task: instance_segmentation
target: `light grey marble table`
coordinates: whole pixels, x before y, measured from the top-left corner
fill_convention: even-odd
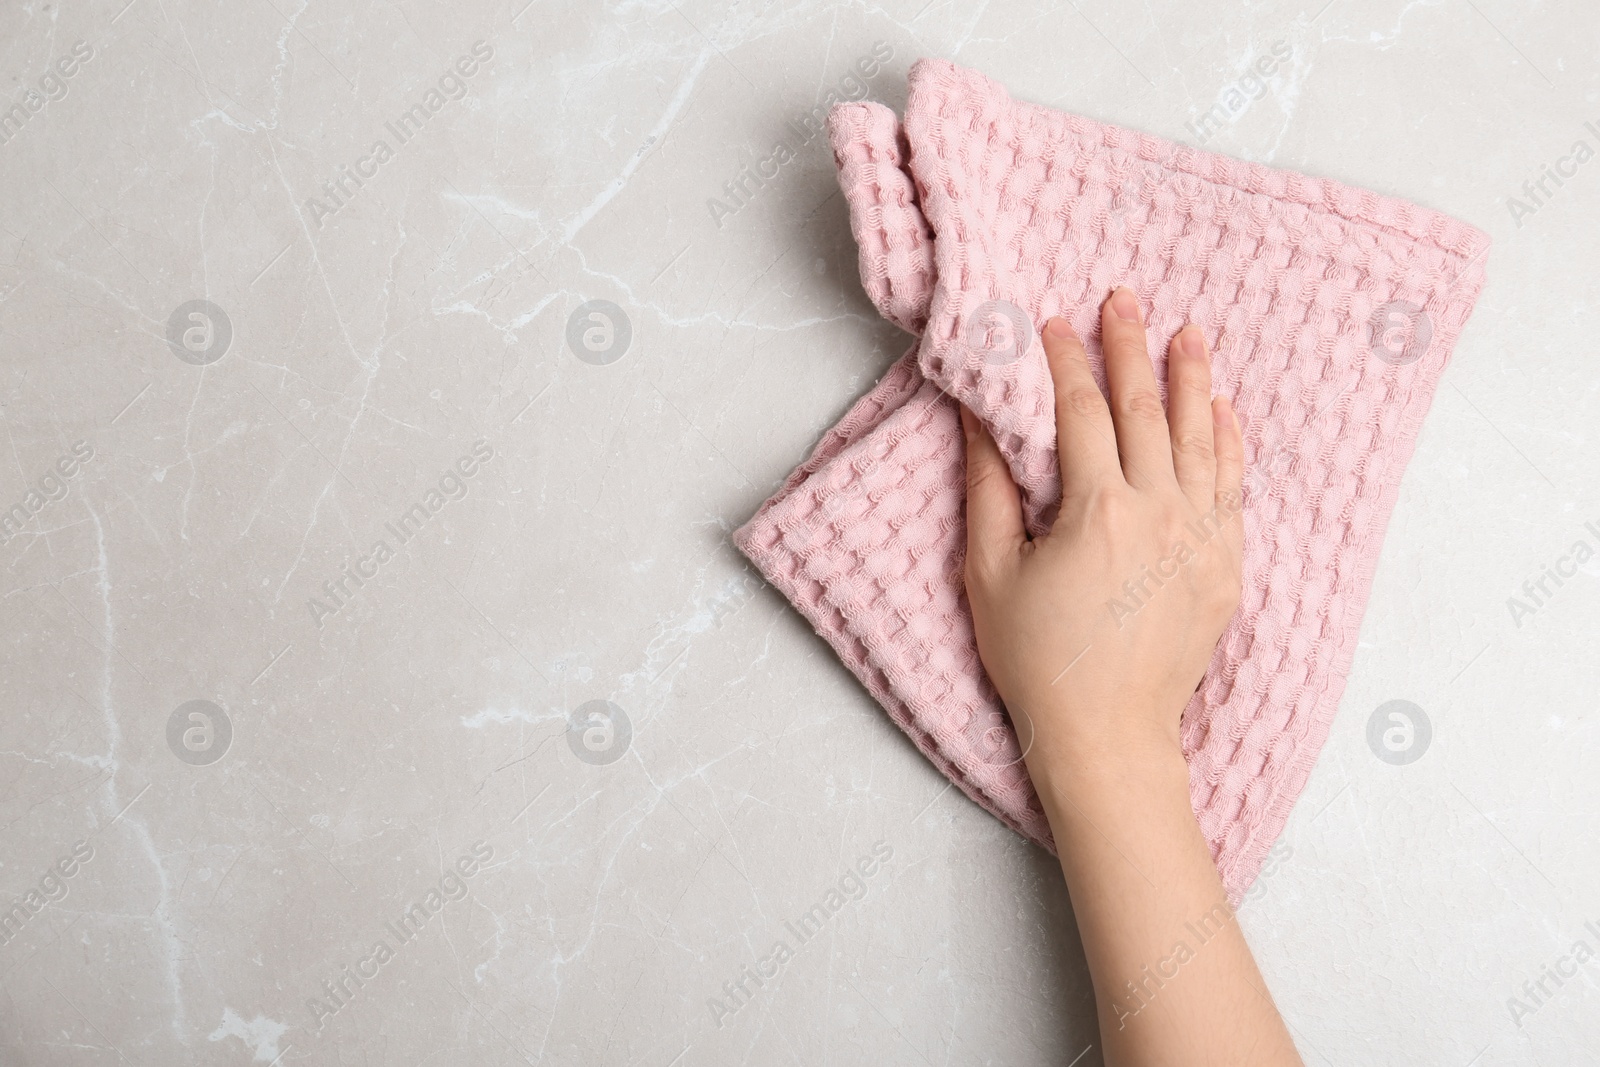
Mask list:
[[[1099,1064],[1101,1052],[1070,906],[1054,864],[946,785],[792,609],[730,548],[729,535],[907,343],[865,300],[827,146],[797,122],[834,92],[903,105],[908,64],[934,54],[985,70],[1022,98],[1420,201],[1491,232],[1490,282],[1443,380],[1396,507],[1340,718],[1243,922],[1308,1064],[1554,1065],[1596,1062],[1600,936],[1597,559],[1576,566],[1573,545],[1600,546],[1595,468],[1600,14],[1591,3],[1486,0],[1176,3],[599,4],[113,0],[85,5],[11,4],[0,23],[0,503],[0,693],[0,1062],[10,1065],[355,1064]],[[1368,719],[1389,700],[1411,701],[1432,726],[1419,758],[1397,766],[1368,747]],[[788,926],[834,891],[846,902],[805,939]],[[749,978],[780,940],[792,947],[773,978]]]

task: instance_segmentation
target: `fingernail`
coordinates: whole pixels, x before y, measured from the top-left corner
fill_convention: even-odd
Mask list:
[[[1231,406],[1225,398],[1217,396],[1212,406],[1214,426],[1227,428],[1233,419],[1231,411]]]
[[[1114,313],[1121,319],[1129,321],[1140,321],[1140,309],[1138,300],[1132,290],[1124,286],[1119,288],[1112,294],[1110,302]]]
[[[966,440],[970,442],[976,437],[977,423],[975,417],[964,404],[959,406],[961,422]]]
[[[1195,358],[1204,358],[1206,354],[1206,347],[1203,332],[1199,327],[1192,324],[1184,327],[1179,336],[1179,343],[1182,350],[1186,355]]]
[[[1056,316],[1047,321],[1045,329],[1046,334],[1057,339],[1068,339],[1073,335],[1070,325],[1064,317]]]

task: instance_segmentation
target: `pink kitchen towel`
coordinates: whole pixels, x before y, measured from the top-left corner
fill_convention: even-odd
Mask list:
[[[1236,902],[1251,883],[1305,785],[1342,696],[1389,514],[1433,391],[1484,281],[1487,235],[1437,211],[1334,182],[1217,155],[1010,98],[997,82],[944,60],[922,59],[911,68],[905,122],[874,102],[839,104],[830,116],[830,135],[859,250],[863,285],[883,315],[919,338],[734,537],[737,545],[800,611],[937,768],[1001,821],[1049,849],[1054,847],[1003,705],[982,671],[964,592],[964,450],[956,402],[963,402],[988,424],[1023,492],[1029,530],[1047,532],[1060,498],[1051,385],[1038,328],[1056,314],[1071,320],[1104,384],[1097,338],[1099,305],[1116,284],[1132,286],[1146,311],[1159,380],[1170,338],[1189,321],[1203,327],[1213,350],[1214,385],[1241,413],[1248,465],[1243,600],[1182,720],[1193,805],[1229,894]]]

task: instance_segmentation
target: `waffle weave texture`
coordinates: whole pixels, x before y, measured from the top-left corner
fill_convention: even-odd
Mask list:
[[[1160,381],[1170,338],[1189,321],[1201,325],[1213,350],[1213,385],[1241,414],[1247,465],[1242,602],[1182,720],[1193,805],[1229,895],[1239,901],[1302,792],[1341,698],[1389,515],[1438,379],[1483,284],[1488,235],[1438,212],[1338,183],[1205,152],[1013,99],[984,74],[928,58],[911,67],[905,122],[874,102],[841,104],[830,114],[830,135],[868,294],[886,318],[920,338],[740,530],[734,542],[820,633],[922,752],[973,800],[1046,849],[1054,845],[1003,706],[981,667],[964,590],[964,446],[956,401],[964,402],[992,431],[1020,488],[1031,533],[1047,532],[1060,498],[1051,384],[1038,328],[1060,314],[1082,335],[1103,388],[1098,307],[1116,284],[1133,287],[1144,308]]]

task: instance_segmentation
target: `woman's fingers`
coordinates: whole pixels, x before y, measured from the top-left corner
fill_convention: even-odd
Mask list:
[[[1215,453],[1215,482],[1214,505],[1226,535],[1230,552],[1235,560],[1242,559],[1243,531],[1243,507],[1242,488],[1244,464],[1241,425],[1228,400],[1222,396],[1211,400],[1212,428]]]
[[[967,499],[967,574],[996,575],[1026,540],[1020,495],[998,447],[982,423],[962,404],[960,413],[966,446]]]
[[[1197,325],[1187,325],[1174,337],[1170,347],[1167,367],[1168,389],[1168,418],[1173,468],[1179,487],[1197,510],[1204,510],[1212,505],[1216,487],[1217,462],[1214,447],[1210,360],[1202,331]]]
[[[1102,307],[1102,338],[1111,401],[1110,406],[1122,468],[1128,483],[1139,489],[1170,483],[1174,478],[1171,446],[1166,418],[1147,348],[1145,330],[1136,295],[1125,286],[1114,291]]]
[[[1058,317],[1047,322],[1042,337],[1054,387],[1058,451],[1064,497],[1071,497],[1107,478],[1121,479],[1116,437],[1109,409],[1089,367],[1083,346],[1066,319]]]

